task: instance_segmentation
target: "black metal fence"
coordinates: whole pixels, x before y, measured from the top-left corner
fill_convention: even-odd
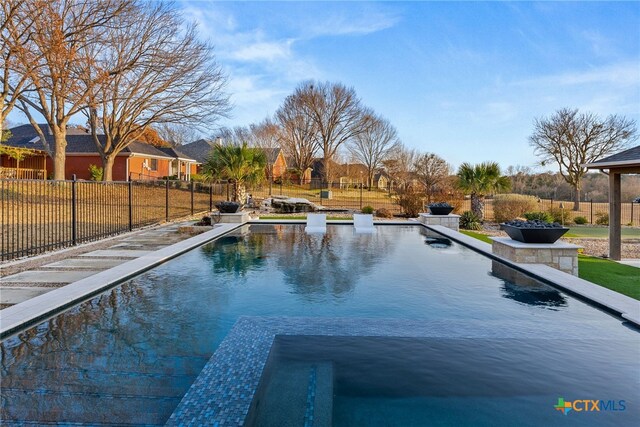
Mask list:
[[[204,183],[159,180],[151,181],[103,182],[70,180],[57,181],[0,179],[0,223],[2,227],[0,246],[0,262],[98,239],[157,223],[212,210],[216,202],[233,197],[233,186],[226,182]],[[395,188],[378,186],[369,188],[357,182],[352,183],[342,182],[328,184],[320,181],[312,181],[301,184],[278,182],[266,183],[246,189],[257,206],[265,198],[281,196],[303,198],[329,209],[357,211],[368,205],[377,210],[383,208],[394,214],[402,214]],[[537,210],[545,211],[562,208],[566,214],[566,223],[571,225],[577,216],[582,216],[591,224],[596,224],[609,209],[609,203],[582,202],[580,212],[572,212],[573,202],[539,199]],[[640,226],[640,204],[622,203],[622,225]],[[471,208],[469,199],[461,200],[447,200],[461,213]],[[485,200],[485,219],[494,220],[493,202],[490,198]]]
[[[402,213],[401,207],[398,205],[396,188],[388,185],[377,185],[370,188],[358,181],[342,182],[329,182],[314,179],[299,183],[278,181],[274,182],[267,182],[249,189],[248,190],[254,200],[261,200],[271,197],[285,196],[306,199],[311,202],[329,209],[340,209],[359,210],[366,206],[370,206],[377,210],[383,208],[393,213]]]
[[[564,219],[565,224],[574,225],[576,217],[581,217],[586,220],[586,224],[601,225],[608,225],[609,203],[605,202],[581,201],[579,211],[573,211],[573,201],[563,201],[551,199],[538,199],[538,206],[535,210],[539,211],[560,213]],[[640,226],[640,203],[625,202],[627,203],[621,203],[621,224],[627,226]],[[460,213],[471,209],[471,203],[469,199],[453,201],[449,202],[457,207],[456,212]],[[495,218],[493,207],[493,200],[489,198],[485,200],[485,220],[493,221]]]
[[[149,225],[212,210],[215,202],[226,199],[226,189],[224,184],[207,184],[179,181],[149,181],[103,182],[70,180],[64,181],[20,180],[5,179],[0,181],[0,223],[2,227],[0,247],[0,260],[4,261],[95,240]]]

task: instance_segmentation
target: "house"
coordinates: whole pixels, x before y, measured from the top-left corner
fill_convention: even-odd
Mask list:
[[[372,188],[376,188],[378,189],[385,190],[389,189],[389,185],[391,181],[391,180],[387,173],[386,172],[381,170],[374,174],[373,185],[372,183]]]
[[[197,160],[171,149],[163,150],[142,142],[133,142],[117,155],[112,170],[112,178],[116,181],[124,181],[130,178],[138,180],[163,178],[167,176],[175,175],[182,179],[188,180],[192,174],[196,172]],[[18,161],[7,154],[0,155],[0,177],[26,179],[45,179],[53,173],[53,161],[31,124],[10,128],[12,135],[4,144],[4,146],[30,150],[23,160]],[[67,140],[65,170],[65,179],[71,179],[75,174],[77,179],[92,179],[89,170],[90,165],[102,166],[102,161],[89,130],[80,126],[68,126],[67,131]],[[40,124],[49,143],[53,145],[53,137],[47,124]]]
[[[350,163],[340,164],[331,160],[330,171],[333,178],[333,185],[342,189],[358,187],[362,184],[363,186],[368,187],[368,169],[364,164],[358,163]],[[390,181],[389,176],[383,171],[378,171],[374,176],[373,183],[371,184],[372,188],[383,189],[387,189]],[[314,180],[320,181],[324,179],[323,172],[323,159],[315,159],[313,163],[312,176]]]
[[[279,148],[262,148],[265,154],[267,161],[267,169],[265,172],[267,177],[272,176],[274,181],[280,179],[285,173],[287,169],[287,162],[281,149]],[[200,165],[206,163],[208,156],[216,143],[212,140],[205,139],[201,139],[191,143],[180,146],[179,150],[192,158],[198,161]],[[199,168],[197,172],[201,172]]]
[[[281,180],[287,170],[287,163],[285,157],[281,148],[263,148],[267,161],[267,177],[271,177],[274,181]]]

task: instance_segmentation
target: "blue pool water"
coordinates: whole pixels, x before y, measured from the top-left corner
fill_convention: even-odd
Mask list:
[[[15,421],[84,423],[94,425],[163,424],[239,316],[324,316],[467,321],[507,329],[527,343],[527,332],[533,328],[546,331],[550,337],[567,343],[557,355],[572,354],[574,360],[588,359],[589,365],[600,364],[592,386],[619,384],[619,388],[606,388],[607,398],[627,400],[627,411],[637,411],[640,404],[638,393],[640,370],[640,342],[638,331],[618,319],[556,289],[524,277],[456,243],[427,234],[424,228],[413,226],[383,226],[373,235],[354,234],[350,226],[329,226],[326,235],[306,235],[302,226],[280,225],[250,225],[160,266],[1,343],[2,385],[1,422]],[[349,392],[344,399],[339,399],[333,409],[362,407],[362,411],[344,415],[357,417],[367,413],[366,403],[385,398],[384,392],[371,397]],[[531,359],[553,360],[554,347],[528,345]],[[446,396],[429,396],[435,406],[446,406]],[[474,363],[461,351],[451,355],[463,363]],[[592,339],[572,344],[572,335],[584,337],[586,330]],[[570,380],[561,391],[567,399],[583,397],[570,395]],[[425,396],[403,395],[403,405]],[[500,397],[508,400],[509,392]]]

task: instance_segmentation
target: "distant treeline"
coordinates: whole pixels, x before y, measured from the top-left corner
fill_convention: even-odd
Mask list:
[[[521,194],[533,195],[543,199],[572,200],[573,194],[573,189],[562,177],[559,173],[532,173],[528,168],[518,167],[508,167],[505,174],[511,179],[511,192]],[[581,201],[608,202],[608,176],[602,173],[589,173],[582,180]],[[640,196],[640,175],[622,175],[622,202],[629,202]]]

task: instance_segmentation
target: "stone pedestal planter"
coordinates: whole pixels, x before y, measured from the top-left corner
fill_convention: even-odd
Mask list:
[[[492,250],[493,254],[517,263],[544,264],[578,277],[578,251],[581,247],[576,245],[563,242],[547,243],[525,243],[514,240],[508,237],[492,237]]]
[[[248,222],[251,218],[248,212],[241,211],[236,213],[220,213],[220,219],[219,223],[243,223]]]
[[[427,213],[419,213],[418,221],[426,225],[440,225],[451,229],[459,232],[459,222],[460,216],[455,214],[443,215],[435,215]]]

